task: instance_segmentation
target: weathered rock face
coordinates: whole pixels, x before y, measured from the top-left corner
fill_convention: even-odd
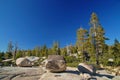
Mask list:
[[[16,61],[16,65],[22,67],[28,67],[32,66],[32,63],[26,58],[18,58]]]
[[[46,65],[46,69],[50,71],[51,72],[61,72],[66,70],[66,63],[64,57],[59,55],[49,55],[47,61]]]
[[[78,70],[83,73],[94,74],[96,73],[96,70],[94,66],[92,65],[91,65],[84,63],[80,63],[78,66]]]
[[[24,57],[26,58],[31,62],[38,62],[39,58],[40,57],[31,56],[29,57]]]
[[[48,60],[52,60],[50,59],[55,60],[64,60],[64,57],[60,55],[49,55],[48,58]]]

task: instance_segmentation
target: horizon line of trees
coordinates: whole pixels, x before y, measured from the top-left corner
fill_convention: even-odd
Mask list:
[[[104,29],[100,23],[100,22],[96,14],[96,13],[93,12],[91,16],[89,24],[90,24],[90,29],[88,30],[81,27],[77,30],[76,35],[77,33],[77,38],[76,43],[75,45],[71,45],[67,47],[60,48],[60,43],[56,41],[57,42],[54,42],[52,47],[50,48],[49,48],[45,45],[41,46],[37,46],[33,49],[23,50],[19,49],[17,43],[13,45],[12,41],[11,40],[8,44],[8,48],[6,52],[0,52],[0,62],[5,59],[9,59],[11,58],[15,61],[16,59],[20,57],[31,56],[46,57],[51,54],[63,55],[66,59],[68,63],[73,63],[86,62],[95,64],[99,65],[100,64],[108,65],[109,61],[107,60],[110,59],[110,58],[114,60],[113,64],[117,66],[120,66],[120,43],[116,38],[113,45],[109,45],[105,43],[106,42],[104,41],[109,39],[105,37],[105,33]],[[75,54],[77,55],[76,59],[75,56],[70,56],[70,54]]]

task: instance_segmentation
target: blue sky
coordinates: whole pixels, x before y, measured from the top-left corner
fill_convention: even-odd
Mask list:
[[[35,47],[36,46],[41,46],[45,44],[49,47],[51,47],[54,41],[59,41],[61,47],[65,46],[68,44],[72,44],[74,45],[76,41],[76,30],[81,26],[84,28],[88,29],[90,28],[89,24],[90,16],[92,12],[96,12],[99,18],[100,22],[104,28],[106,33],[106,35],[110,40],[105,42],[108,44],[113,44],[114,39],[117,38],[120,42],[120,0],[0,0],[0,51],[4,51],[7,49],[7,45],[10,40],[14,43],[18,43],[19,48],[24,49],[31,49]]]

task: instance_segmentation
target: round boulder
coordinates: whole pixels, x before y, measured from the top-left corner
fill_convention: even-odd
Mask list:
[[[46,63],[46,69],[51,72],[61,72],[66,70],[66,63],[64,57],[59,55],[49,55]]]

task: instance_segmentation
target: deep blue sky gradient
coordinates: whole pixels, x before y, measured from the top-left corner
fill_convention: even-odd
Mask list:
[[[60,46],[63,47],[69,44],[73,44],[74,45],[76,41],[76,33],[77,29],[81,26],[84,28],[88,29],[90,28],[89,24],[90,16],[92,12],[96,12],[99,18],[100,22],[104,28],[106,32],[106,36],[111,40],[105,42],[108,44],[112,45],[115,38],[117,38],[120,42],[120,0],[0,0],[0,51],[6,51],[8,42],[11,41],[15,44],[17,42],[20,49],[31,49],[35,47],[36,46],[41,46],[45,44],[49,47],[51,47],[54,41],[58,41],[60,42]]]

